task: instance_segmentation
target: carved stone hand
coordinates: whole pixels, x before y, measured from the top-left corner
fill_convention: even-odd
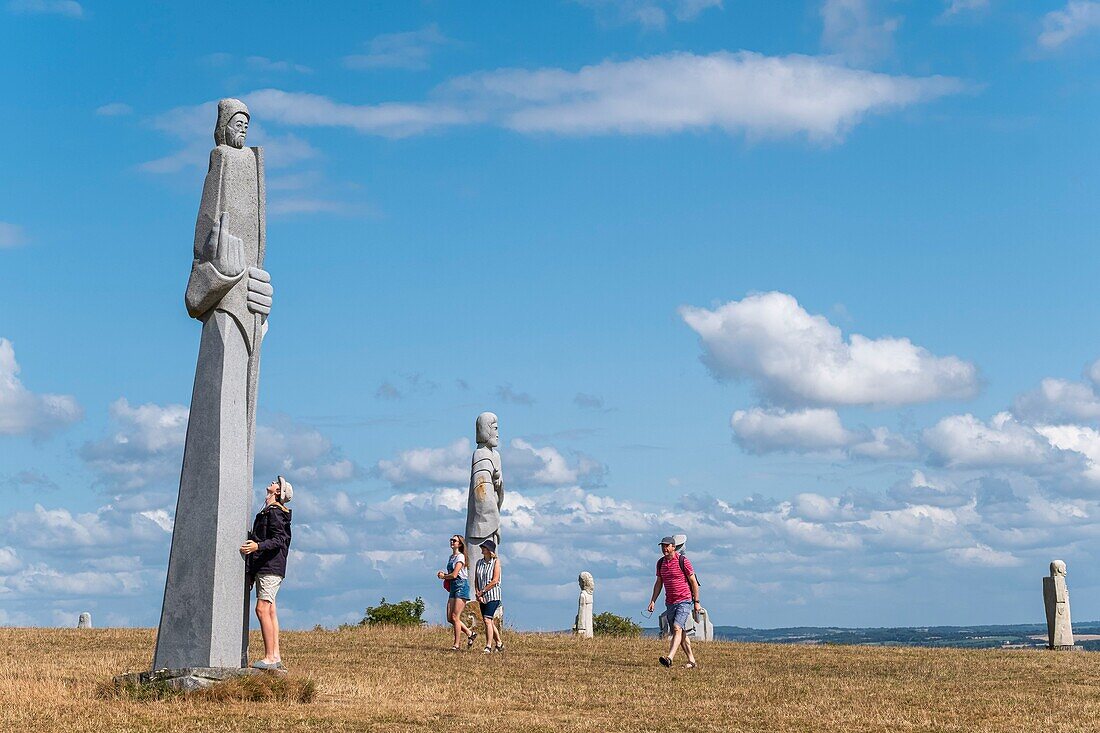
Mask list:
[[[270,275],[267,271],[256,267],[249,267],[247,285],[248,289],[247,300],[247,305],[250,312],[266,315],[270,313],[273,300],[273,288]]]
[[[221,276],[235,279],[242,275],[245,269],[245,258],[243,240],[230,234],[230,215],[227,211],[222,213],[219,220],[214,223],[207,242],[207,252],[212,254],[211,263]]]

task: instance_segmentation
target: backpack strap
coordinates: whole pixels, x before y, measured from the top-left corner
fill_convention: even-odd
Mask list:
[[[688,581],[690,587],[690,578],[686,569],[685,562],[686,558],[683,554],[679,554],[679,563],[681,571],[684,576],[685,580]],[[701,585],[698,580],[698,578],[696,575],[696,581],[697,585]]]

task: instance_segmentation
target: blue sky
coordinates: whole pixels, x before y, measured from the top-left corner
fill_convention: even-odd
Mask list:
[[[218,98],[238,95],[252,106],[251,143],[265,146],[268,163],[268,261],[276,291],[261,380],[257,484],[281,471],[296,483],[295,544],[279,614],[290,628],[354,620],[379,598],[424,596],[436,620],[445,601],[433,573],[445,562],[447,536],[462,527],[474,417],[484,409],[498,412],[504,444],[506,605],[520,627],[555,629],[571,624],[580,570],[597,577],[596,609],[636,615],[648,599],[657,537],[684,530],[715,623],[751,626],[1011,623],[1041,620],[1040,578],[1052,558],[1066,559],[1077,618],[1100,618],[1095,542],[1100,533],[1100,376],[1094,280],[1100,2],[837,0],[779,3],[720,0],[567,0],[531,3],[330,3],[322,14],[310,8],[12,0],[0,10],[5,187],[0,218],[0,624],[72,624],[87,609],[99,624],[154,625],[158,615],[200,326],[182,308],[195,220]]]

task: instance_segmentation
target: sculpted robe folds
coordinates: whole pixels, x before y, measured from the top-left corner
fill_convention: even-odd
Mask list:
[[[247,665],[248,598],[244,561],[238,550],[247,537],[251,508],[256,403],[260,348],[267,317],[249,310],[250,267],[262,269],[265,243],[264,172],[262,149],[225,145],[225,115],[248,113],[235,99],[224,116],[220,105],[215,139],[220,144],[212,151],[195,230],[194,259],[185,299],[188,313],[203,324],[186,441],[165,592],[153,669],[199,666],[238,667]],[[240,242],[243,272],[228,275],[216,268],[219,224]]]
[[[471,481],[469,490],[466,535],[468,547],[475,547],[486,539],[491,539],[499,545],[500,507],[503,502],[503,486],[498,487],[499,478],[495,482],[493,477],[500,477],[501,465],[499,452],[492,448],[479,446],[475,451],[472,458]]]

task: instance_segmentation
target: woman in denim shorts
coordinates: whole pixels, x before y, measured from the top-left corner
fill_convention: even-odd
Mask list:
[[[470,598],[470,591],[466,564],[464,539],[457,534],[450,538],[451,555],[448,560],[446,571],[437,572],[437,578],[444,580],[444,586],[449,589],[449,598],[447,608],[447,617],[454,630],[454,640],[453,651],[459,650],[461,638],[465,635],[467,648],[473,644],[477,634],[462,623],[461,614]]]

